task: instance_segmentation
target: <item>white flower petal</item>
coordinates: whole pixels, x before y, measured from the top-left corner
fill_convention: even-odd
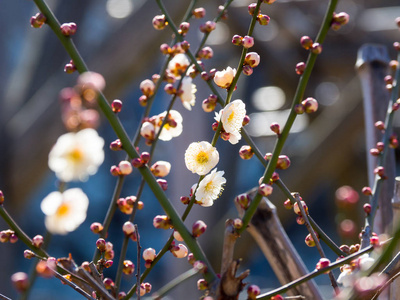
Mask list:
[[[200,183],[195,195],[197,201],[201,202],[201,205],[207,207],[212,205],[214,200],[218,198],[221,193],[223,189],[223,185],[226,183],[226,179],[223,176],[225,171],[215,171],[218,169],[214,169],[211,173],[204,177]]]
[[[195,142],[190,144],[185,153],[185,162],[186,166],[192,173],[196,173],[199,175],[205,175],[210,172],[211,169],[215,167],[219,160],[219,154],[216,148],[209,143],[204,141],[200,142]]]

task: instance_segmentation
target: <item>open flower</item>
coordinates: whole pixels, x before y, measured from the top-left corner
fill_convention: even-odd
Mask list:
[[[170,61],[168,65],[168,69],[175,77],[180,78],[181,76],[186,70],[190,63],[188,59],[185,54],[181,53],[177,54],[170,60]]]
[[[86,215],[89,201],[85,193],[79,188],[73,188],[67,190],[62,193],[58,192],[52,192],[42,200],[41,209],[46,216],[45,221],[45,225],[48,231],[54,234],[64,235],[75,230],[79,225],[83,223],[86,218]]]
[[[240,131],[243,125],[243,120],[246,115],[245,105],[242,100],[237,99],[231,102],[223,109],[219,112],[215,114],[215,120],[219,122],[221,121],[223,125],[223,128],[225,132],[229,133],[229,142],[236,145],[241,138]]]
[[[227,67],[227,68],[221,71],[217,71],[215,74],[214,79],[214,81],[219,87],[224,88],[229,88],[236,74],[236,69],[232,69],[231,67]]]
[[[195,105],[195,98],[196,100],[195,93],[197,92],[196,85],[192,83],[192,78],[188,76],[187,76],[182,79],[181,89],[182,93],[180,95],[181,100],[183,105],[186,109],[190,111],[192,109],[191,107]]]
[[[50,151],[48,163],[51,170],[55,172],[57,177],[62,181],[66,182],[80,180],[82,181],[87,180],[88,176],[96,173],[98,168],[104,160],[104,150],[103,152],[104,141],[97,133],[94,129],[87,128],[76,133],[73,132],[65,134],[59,137],[56,143]]]
[[[166,123],[163,127],[161,132],[159,136],[159,139],[164,141],[168,141],[175,137],[179,136],[182,133],[183,129],[182,123],[183,119],[181,115],[178,111],[172,110],[171,109],[168,116],[168,120]],[[160,127],[166,115],[166,111],[156,116],[155,125],[155,133],[157,134],[160,129]]]
[[[226,182],[226,180],[223,176],[225,171],[215,171],[218,169],[214,169],[211,173],[204,177],[204,179],[200,182],[199,186],[196,191],[195,195],[196,201],[199,201],[201,206],[208,207],[213,205],[213,201],[219,197],[223,190],[223,186]]]
[[[219,154],[216,148],[206,141],[196,142],[190,144],[185,153],[185,162],[186,166],[192,173],[196,173],[199,175],[206,175],[211,169],[215,167],[219,160]]]

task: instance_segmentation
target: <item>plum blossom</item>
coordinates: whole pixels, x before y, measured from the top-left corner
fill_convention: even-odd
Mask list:
[[[223,176],[225,171],[218,171],[215,168],[211,173],[204,177],[204,179],[200,182],[199,186],[196,191],[195,195],[196,201],[200,202],[200,205],[207,207],[211,206],[215,200],[219,197],[223,190],[223,186],[226,182],[226,180]]]
[[[172,58],[168,64],[168,69],[176,78],[180,78],[181,76],[186,70],[190,63],[188,59],[185,54],[181,53],[180,53],[178,54],[177,54]]]
[[[182,123],[183,119],[181,115],[178,111],[172,110],[170,110],[168,116],[168,120],[166,123],[163,127],[159,136],[159,139],[164,141],[168,141],[172,139],[173,137],[177,137],[182,133],[183,129]],[[159,133],[160,127],[167,113],[166,111],[162,113],[155,117],[155,134]]]
[[[89,204],[88,196],[79,188],[73,188],[67,190],[62,193],[57,191],[51,193],[42,200],[41,205],[41,209],[46,216],[45,219],[45,225],[48,231],[54,234],[64,235],[73,231],[83,223],[86,218],[87,209]]]
[[[185,162],[186,166],[192,173],[196,173],[199,175],[206,175],[212,169],[215,167],[219,160],[219,154],[216,148],[206,141],[196,142],[190,144],[185,153]]]
[[[229,67],[227,67],[227,68],[221,71],[217,71],[215,74],[214,79],[214,81],[219,87],[224,88],[229,88],[236,74],[236,69]]]
[[[219,122],[221,121],[225,132],[229,133],[229,142],[236,145],[241,138],[240,131],[243,125],[243,120],[246,116],[246,112],[245,105],[242,100],[238,99],[231,102],[223,109],[219,113],[215,113],[215,120]]]
[[[95,174],[102,163],[104,159],[104,150],[103,152],[104,140],[97,133],[95,129],[87,128],[76,133],[74,132],[67,133],[59,137],[56,143],[50,151],[48,163],[50,169],[55,172],[57,177],[64,182],[75,181],[79,180],[84,182],[91,175]]]
[[[191,107],[195,105],[195,98],[196,100],[195,94],[197,91],[196,85],[192,83],[192,78],[188,76],[187,76],[182,79],[181,89],[182,93],[180,95],[181,100],[183,105],[186,109],[190,111],[192,109]]]

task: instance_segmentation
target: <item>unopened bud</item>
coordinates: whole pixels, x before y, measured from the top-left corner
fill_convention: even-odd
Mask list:
[[[268,184],[263,183],[259,186],[258,191],[262,196],[266,197],[272,194],[273,188],[272,186]]]
[[[122,107],[122,101],[118,99],[117,99],[113,100],[113,101],[111,105],[111,107],[114,113],[119,113],[121,111]]]
[[[250,285],[247,289],[247,291],[248,299],[255,300],[258,295],[260,295],[261,291],[259,287],[256,285]]]
[[[203,234],[206,230],[207,229],[207,225],[201,220],[197,220],[199,221],[194,222],[192,226],[192,234],[194,237],[198,237]]]
[[[135,227],[133,223],[129,221],[128,221],[124,223],[122,229],[125,235],[127,236],[131,236],[135,231]]]
[[[95,222],[91,224],[90,229],[94,234],[98,234],[99,233],[103,230],[103,226],[102,224],[98,222]]]
[[[134,270],[135,270],[135,266],[132,261],[128,260],[124,260],[123,264],[123,268],[122,272],[127,275],[129,275],[133,274]]]
[[[100,252],[104,252],[105,251],[106,243],[104,239],[103,238],[99,238],[96,242],[96,246],[97,248]]]
[[[245,145],[241,147],[239,151],[239,154],[242,159],[247,160],[252,158],[254,154],[254,152],[251,147],[252,146]]]
[[[44,240],[43,236],[39,235],[37,235],[32,239],[32,243],[35,247],[40,248],[43,244]]]
[[[251,200],[249,195],[244,193],[239,195],[235,198],[235,202],[239,204],[241,208],[246,209],[249,207]]]

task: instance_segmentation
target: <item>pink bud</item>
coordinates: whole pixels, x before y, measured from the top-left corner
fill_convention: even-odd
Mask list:
[[[248,65],[244,65],[242,69],[243,74],[247,76],[248,76],[252,75],[253,71],[253,68]]]
[[[256,13],[255,9],[256,10],[257,3],[252,3],[248,5],[248,11],[250,15],[254,15]]]
[[[118,99],[114,99],[111,105],[111,106],[114,113],[119,113],[121,111],[122,107],[122,101]]]
[[[322,45],[321,45],[318,43],[313,43],[310,49],[313,54],[320,54],[322,51]]]
[[[301,36],[300,42],[301,46],[305,49],[307,50],[310,49],[310,48],[313,44],[313,40],[308,36],[303,36],[302,38]]]
[[[298,204],[298,202],[295,202],[293,206],[294,212],[298,215],[302,216],[302,214]],[[305,202],[304,201],[300,201],[301,205],[302,205],[304,210],[307,215],[308,213],[308,208]]]
[[[106,243],[104,239],[103,238],[99,238],[96,242],[96,246],[100,252],[104,252],[105,250]]]
[[[140,88],[143,94],[148,97],[152,96],[154,94],[155,86],[154,82],[152,80],[146,79],[140,83]]]
[[[304,109],[306,113],[311,113],[316,112],[318,108],[318,104],[317,100],[311,97],[309,97],[302,101],[302,105],[304,106]]]
[[[262,196],[266,197],[272,194],[273,188],[272,186],[268,184],[262,183],[259,187],[258,191]]]
[[[24,253],[24,258],[29,259],[33,258],[34,256],[35,258],[35,254],[30,250],[25,250]]]
[[[195,18],[197,19],[204,18],[206,13],[206,10],[202,7],[194,9],[192,13]]]
[[[279,155],[276,167],[277,169],[281,169],[283,170],[289,168],[291,162],[288,156],[284,155]]]
[[[102,224],[98,222],[95,222],[91,224],[90,229],[94,234],[98,234],[99,233],[103,230],[103,226]]]
[[[124,223],[122,229],[125,235],[127,236],[131,236],[135,231],[135,227],[133,223],[129,221],[128,221]]]
[[[41,247],[44,241],[43,236],[39,235],[37,235],[32,239],[32,243],[35,247],[39,248]]]
[[[155,249],[152,248],[148,248],[144,250],[142,255],[144,260],[147,261],[148,261],[152,262],[156,257],[157,256],[156,253]]]
[[[254,38],[250,36],[244,36],[242,42],[243,47],[248,49],[249,48],[250,48],[254,46]]]
[[[253,68],[258,66],[260,62],[260,56],[255,52],[250,52],[246,54],[245,59],[245,63],[249,65],[249,66]]]
[[[157,182],[164,192],[165,191],[168,189],[168,184],[167,180],[163,179],[157,179]]]
[[[304,62],[300,62],[296,65],[295,72],[296,70],[296,74],[301,75],[302,75],[305,69],[306,65]]]
[[[103,281],[104,287],[109,290],[113,288],[114,287],[114,283],[112,279],[110,278],[105,278]]]
[[[197,220],[199,221],[194,222],[192,226],[192,234],[194,237],[198,237],[203,234],[206,230],[207,229],[207,225],[201,220]]]
[[[251,200],[248,194],[240,194],[235,198],[235,202],[239,204],[243,209],[247,209],[249,207]]]
[[[317,270],[325,269],[323,268],[329,267],[330,263],[331,263],[329,259],[325,258],[321,258],[317,264],[316,267]]]
[[[261,290],[260,289],[257,285],[250,285],[247,290],[248,299],[256,299],[257,296],[260,295]]]
[[[171,225],[171,221],[170,220],[167,216],[163,215],[157,215],[153,220],[153,225],[155,228],[164,229],[170,229]]]
[[[161,30],[165,28],[167,24],[166,18],[165,15],[157,15],[153,18],[152,22],[153,26],[156,30]]]
[[[172,251],[171,249],[172,254],[176,257],[179,258],[183,258],[187,256],[188,252],[188,250],[186,246],[182,244],[178,244],[177,249],[176,249]]]
[[[131,163],[128,161],[121,161],[118,166],[119,170],[121,175],[130,175],[128,174],[132,173],[133,168]]]
[[[251,147],[252,146],[245,145],[241,147],[239,151],[239,154],[242,159],[247,160],[252,158],[254,154],[254,152]]]
[[[122,270],[124,274],[129,275],[133,274],[134,270],[135,270],[135,266],[132,261],[128,260],[124,260],[123,265],[123,270]]]
[[[269,24],[270,20],[270,17],[267,15],[263,14],[259,14],[257,17],[257,20],[261,26],[265,26]]]
[[[232,43],[235,45],[241,46],[242,45],[242,41],[243,37],[239,35],[234,35],[232,38]]]
[[[18,272],[16,273],[15,273],[11,276],[11,280],[14,285],[15,288],[20,292],[22,292],[28,289],[29,285],[29,278],[27,274],[23,272]]]
[[[158,161],[152,165],[150,169],[154,176],[159,177],[164,177],[168,175],[170,171],[171,167],[171,165],[169,162],[165,161]]]

